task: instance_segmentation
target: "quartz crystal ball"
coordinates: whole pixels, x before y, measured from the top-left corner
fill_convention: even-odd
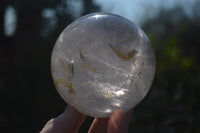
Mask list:
[[[125,18],[113,14],[101,13],[94,13],[82,17],[78,19],[65,28],[64,30],[60,35],[56,42],[52,53],[51,64],[51,68],[53,80],[58,92],[65,101],[82,113],[94,117],[108,117],[114,110],[121,110],[128,111],[134,107],[144,98],[152,84],[155,72],[155,57],[153,48],[148,38],[140,28],[132,22]]]

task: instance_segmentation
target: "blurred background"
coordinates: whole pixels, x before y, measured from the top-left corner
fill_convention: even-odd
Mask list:
[[[89,13],[101,11],[115,13],[123,16],[133,21],[145,31],[154,46],[157,60],[156,76],[151,89],[147,96],[134,110],[129,129],[129,133],[200,133],[200,0],[170,0],[166,1],[154,0],[91,0],[0,0],[0,127],[1,133],[34,133],[39,132],[47,121],[52,118],[63,112],[66,104],[58,94],[52,82],[50,67],[50,61],[52,49],[57,38],[64,28],[73,21],[81,16]],[[88,117],[80,129],[80,133],[86,133],[93,118]]]

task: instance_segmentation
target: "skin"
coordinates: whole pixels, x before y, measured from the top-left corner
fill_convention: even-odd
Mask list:
[[[86,118],[86,116],[80,113],[72,107],[68,106],[64,112],[57,117],[50,120],[45,125],[40,133],[77,133],[80,127]],[[89,133],[126,133],[128,129],[129,121],[130,123],[130,118],[132,114],[132,110],[128,111],[130,112],[125,112],[120,110],[116,110],[118,111],[113,112],[109,118],[95,118],[88,132]]]

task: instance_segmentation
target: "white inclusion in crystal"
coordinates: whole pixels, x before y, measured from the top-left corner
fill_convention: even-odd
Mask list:
[[[78,29],[75,27],[74,30],[75,31]]]
[[[70,60],[70,62],[68,63],[73,64],[74,62],[74,60]]]
[[[113,93],[117,96],[120,96],[125,94],[125,89],[123,89],[121,90],[116,91]]]
[[[128,90],[121,87],[120,86],[112,85],[108,83],[99,83],[98,85],[97,83],[99,90],[100,88],[101,93],[106,97],[119,97],[125,95],[128,91]],[[92,84],[96,86],[96,83]]]
[[[121,106],[123,102],[121,100],[117,99],[113,101],[115,102],[112,103],[113,106],[120,107]]]
[[[143,33],[141,29],[138,30],[140,37],[143,37]]]
[[[129,72],[119,67],[115,67],[115,66],[108,62],[104,62],[106,61],[100,59],[100,58],[94,56],[92,57],[86,55],[85,57],[90,58],[90,59],[98,61],[98,62],[104,64],[102,65],[106,65],[106,66],[114,69],[123,73],[124,73],[124,75],[128,74]]]
[[[109,113],[113,110],[109,109],[105,109],[105,111],[103,112]]]
[[[63,34],[61,34],[59,38],[59,41],[62,42],[63,40]]]

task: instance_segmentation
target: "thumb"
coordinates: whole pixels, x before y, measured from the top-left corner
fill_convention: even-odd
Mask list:
[[[44,127],[40,133],[67,133],[65,132],[73,133],[77,133],[80,127],[84,120],[85,120],[86,116],[80,113],[75,109],[70,106],[67,106],[67,107],[63,113],[57,117],[52,119],[49,121],[47,123]]]

